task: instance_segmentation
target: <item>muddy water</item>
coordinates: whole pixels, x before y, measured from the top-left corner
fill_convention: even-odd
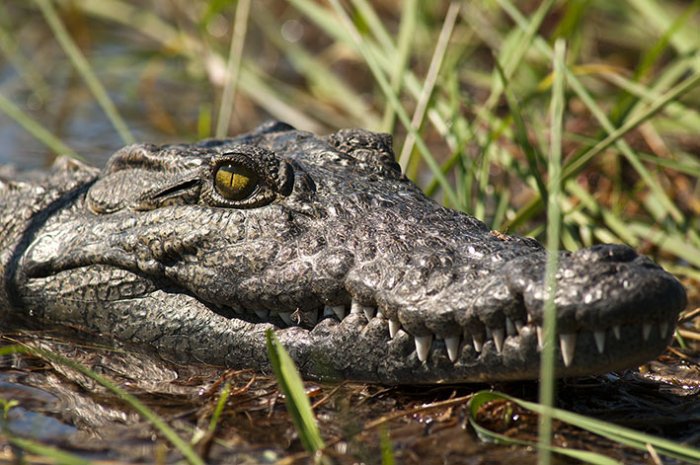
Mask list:
[[[110,348],[62,336],[40,332],[3,335],[2,345],[21,343],[58,353],[105,376],[146,404],[188,441],[198,437],[193,447],[210,463],[304,463],[311,462],[295,432],[274,379],[259,372],[226,370],[214,367],[179,365],[126,347]],[[327,448],[326,453],[336,463],[381,463],[381,436],[387,434],[396,463],[415,464],[536,462],[536,454],[529,448],[482,443],[469,426],[467,402],[470,394],[486,386],[396,387],[356,384],[329,385],[306,383]],[[0,358],[0,398],[18,402],[9,412],[2,429],[95,461],[114,460],[127,463],[173,463],[183,459],[180,453],[150,424],[111,391],[71,369],[36,356],[14,354]],[[700,443],[700,372],[696,365],[683,362],[669,354],[645,367],[645,375],[635,370],[617,374],[560,382],[557,403],[567,409],[690,444]],[[497,402],[484,406],[478,415],[479,423],[493,430],[524,440],[535,440],[537,418],[523,409]],[[563,424],[555,424],[555,442],[562,446],[595,451],[629,464],[649,464],[649,456]],[[537,386],[534,382],[494,386],[499,390],[526,399],[536,399]],[[206,433],[224,384],[229,383],[232,390],[214,434]],[[17,449],[6,447],[0,451],[0,461],[18,459]],[[571,461],[558,457],[559,464]],[[28,454],[30,462],[38,459]],[[0,443],[7,445],[7,436]]]

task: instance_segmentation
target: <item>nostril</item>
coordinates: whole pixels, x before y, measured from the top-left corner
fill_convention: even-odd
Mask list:
[[[589,248],[580,250],[574,253],[573,255],[578,261],[589,262],[599,262],[603,261],[612,262],[629,262],[635,260],[638,256],[635,250],[628,246],[617,244],[600,244]]]

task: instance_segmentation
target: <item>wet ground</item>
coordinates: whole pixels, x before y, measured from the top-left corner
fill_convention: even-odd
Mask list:
[[[44,333],[5,334],[0,340],[3,346],[18,344],[51,351],[78,362],[111,380],[151,408],[193,446],[208,463],[310,463],[314,460],[305,452],[285,408],[285,400],[272,377],[253,371],[236,371],[210,367],[177,365],[129,348],[108,348]],[[325,455],[337,464],[381,463],[381,438],[387,438],[396,464],[491,463],[537,463],[533,448],[489,444],[479,440],[469,423],[468,399],[478,390],[492,388],[522,399],[536,400],[537,383],[519,383],[488,386],[391,387],[349,383],[331,385],[305,383],[326,445]],[[7,412],[4,431],[101,463],[177,463],[183,457],[154,427],[117,396],[93,380],[65,366],[35,355],[13,354],[0,358],[0,398],[18,403]],[[696,351],[674,349],[638,370],[559,382],[556,399],[558,407],[700,448],[700,357]],[[648,452],[638,451],[555,421],[555,445],[598,452],[627,464],[655,464]],[[498,401],[484,405],[476,416],[481,426],[523,440],[537,440],[537,416],[512,404]],[[46,457],[11,446],[6,435],[0,439],[0,462],[43,463]],[[229,382],[231,393],[214,432],[207,431],[222,389]],[[571,459],[556,457],[556,463],[578,463]],[[662,456],[663,464],[681,463]]]

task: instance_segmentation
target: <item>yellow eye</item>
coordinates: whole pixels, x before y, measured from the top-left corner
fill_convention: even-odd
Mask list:
[[[258,176],[254,171],[240,164],[226,164],[217,168],[215,174],[215,186],[218,193],[228,200],[238,201],[246,198],[251,195],[257,186],[259,181]]]

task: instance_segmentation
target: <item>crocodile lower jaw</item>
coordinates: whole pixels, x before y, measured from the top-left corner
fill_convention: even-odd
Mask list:
[[[275,324],[283,333],[286,329],[292,328],[310,333],[312,340],[319,341],[313,336],[318,332],[323,333],[322,338],[329,333],[354,329],[360,332],[367,332],[369,327],[381,327],[380,338],[374,342],[386,346],[408,340],[412,342],[412,351],[403,350],[404,357],[414,359],[425,367],[437,362],[444,364],[446,360],[457,369],[461,365],[475,366],[483,362],[486,368],[495,358],[508,356],[515,351],[540,353],[544,342],[542,326],[532,322],[512,321],[507,317],[503,327],[487,328],[485,337],[474,336],[464,329],[454,335],[439,335],[435,334],[415,335],[408,333],[398,320],[386,318],[378,309],[353,302],[350,306],[327,306],[314,312],[274,313],[259,311],[255,313],[263,322]],[[588,375],[616,369],[625,366],[631,366],[630,362],[640,364],[659,354],[670,341],[675,321],[632,322],[591,330],[582,328],[577,331],[557,334],[558,347],[557,353],[560,375]],[[628,350],[632,345],[640,348],[633,354]],[[538,377],[536,371],[527,377],[532,378]],[[540,360],[531,360],[536,364]]]

